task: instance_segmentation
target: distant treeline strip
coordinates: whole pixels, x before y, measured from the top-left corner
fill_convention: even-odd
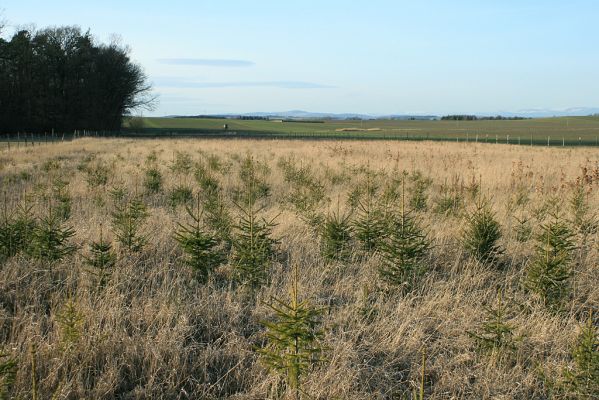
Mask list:
[[[495,116],[487,116],[465,115],[449,115],[441,117],[441,120],[469,121],[484,120],[520,120],[531,119],[531,118],[515,116],[511,117],[507,117],[499,115]]]
[[[37,31],[21,30],[15,33],[10,40],[0,39],[0,132],[72,132],[76,130],[115,131],[121,128],[122,116],[137,108],[151,106],[153,100],[149,95],[150,87],[140,66],[131,62],[128,48],[117,43],[97,44],[89,32],[83,33],[76,27],[57,27]]]

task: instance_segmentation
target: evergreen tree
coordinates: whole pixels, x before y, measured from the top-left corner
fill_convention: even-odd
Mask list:
[[[384,213],[375,202],[376,188],[372,183],[370,174],[367,175],[366,188],[363,199],[358,199],[358,207],[357,216],[353,223],[353,230],[357,239],[360,241],[363,249],[367,252],[372,252],[378,249],[383,241],[386,230],[386,221]]]
[[[93,241],[90,245],[90,255],[85,258],[85,262],[88,267],[87,271],[96,278],[99,288],[103,288],[108,282],[112,273],[112,270],[116,263],[116,255],[113,251],[111,243],[104,240],[102,228],[101,228],[99,241]]]
[[[380,252],[382,261],[379,271],[381,278],[393,285],[400,286],[406,290],[410,290],[423,271],[423,261],[427,254],[430,247],[430,242],[427,235],[421,227],[417,220],[405,207],[405,196],[402,195],[401,208],[399,215],[393,217],[387,233],[385,242],[381,246]]]
[[[473,338],[480,350],[493,353],[503,350],[508,350],[512,351],[516,349],[516,339],[513,332],[515,328],[512,324],[508,323],[509,309],[508,305],[502,301],[502,295],[499,291],[497,298],[497,303],[495,307],[485,307],[486,315],[485,320],[481,323],[479,332],[467,332],[469,336]]]
[[[77,247],[70,243],[71,238],[75,235],[75,231],[70,227],[65,225],[59,215],[50,208],[48,214],[44,217],[39,219],[38,223],[34,228],[32,232],[31,240],[28,251],[31,256],[39,260],[50,263],[57,262],[70,255],[76,251]]]
[[[589,316],[578,337],[575,345],[572,350],[572,357],[575,364],[575,369],[564,371],[566,385],[573,397],[578,398],[592,399],[599,395],[599,330],[593,321],[592,312]]]
[[[239,223],[235,226],[236,232],[232,239],[232,245],[233,249],[232,262],[236,277],[240,281],[254,287],[264,284],[267,280],[269,267],[275,254],[275,248],[276,240],[271,238],[272,230],[275,226],[274,219],[269,221],[257,215],[264,209],[255,207],[256,196],[251,184],[246,193],[247,201],[246,206],[241,206],[236,204],[241,212]]]
[[[143,225],[149,214],[143,201],[138,197],[134,197],[124,202],[116,200],[115,205],[115,209],[112,214],[112,223],[115,234],[119,242],[130,251],[136,252],[141,250],[147,241],[147,237],[142,234]]]
[[[202,214],[200,210],[200,198],[198,193],[197,202],[197,208],[195,214],[188,206],[186,209],[189,216],[192,219],[192,223],[184,224],[178,223],[179,229],[175,232],[174,237],[186,254],[186,258],[185,263],[193,269],[197,278],[201,283],[205,283],[214,269],[215,269],[224,262],[224,258],[219,248],[219,241],[215,236],[205,230],[202,225]]]
[[[528,268],[525,284],[528,288],[539,296],[545,305],[553,307],[557,307],[568,291],[568,280],[571,274],[570,266],[572,259],[572,253],[575,248],[573,240],[573,234],[566,223],[558,217],[560,216],[554,213],[553,220],[542,226],[542,232],[537,238],[536,254],[535,258]]]
[[[55,317],[60,331],[60,340],[63,351],[67,351],[77,344],[81,336],[84,319],[83,315],[80,311],[76,302],[73,298],[69,298],[60,310],[57,312]]]
[[[267,346],[259,351],[266,365],[277,373],[282,374],[285,378],[288,388],[292,390],[295,398],[299,399],[301,392],[301,377],[315,365],[324,361],[322,357],[323,349],[317,342],[324,336],[322,330],[318,329],[319,321],[322,311],[313,307],[306,301],[299,301],[298,288],[297,267],[294,272],[294,277],[290,295],[290,301],[284,301],[273,297],[273,302],[267,306],[275,312],[276,321],[263,323],[267,329],[266,337],[268,342]]]
[[[9,354],[4,352],[5,351],[0,351],[0,400],[9,400],[9,391],[15,380],[16,376],[17,368],[17,364],[16,360],[10,357]]]
[[[12,214],[8,212],[6,202],[5,202],[2,219],[0,222],[0,261],[14,256],[20,251],[27,250],[34,230],[36,226],[36,221],[32,212],[32,206],[24,203],[18,205],[16,210]]]
[[[321,237],[320,244],[322,256],[327,260],[332,261],[346,261],[351,255],[351,238],[352,228],[349,214],[342,214],[338,211],[336,212],[330,212],[325,218],[321,230]]]
[[[479,198],[475,210],[466,217],[467,225],[462,235],[462,240],[466,251],[472,256],[482,263],[494,264],[498,262],[498,257],[503,253],[498,243],[501,237],[500,226],[488,204],[485,200]]]

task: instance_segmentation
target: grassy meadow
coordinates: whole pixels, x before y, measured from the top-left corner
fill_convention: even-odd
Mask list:
[[[599,154],[594,147],[552,147],[418,141],[159,139],[118,139],[84,138],[57,143],[4,148],[0,153],[0,394],[7,398],[60,399],[540,399],[599,398],[599,360],[596,329],[599,303]],[[472,139],[476,133],[516,137],[569,135],[594,141],[599,132],[598,118],[510,121],[363,121],[364,135],[381,133]],[[229,120],[229,130],[338,132],[344,128],[362,127],[360,122],[292,123]],[[223,120],[144,119],[146,128],[221,129]]]
[[[498,143],[547,145],[548,139],[550,146],[572,145],[599,145],[599,117],[564,117],[560,118],[542,118],[523,120],[436,121],[410,120],[371,120],[363,121],[341,120],[326,120],[318,122],[295,121],[291,122],[256,120],[221,119],[205,118],[143,118],[135,121],[132,131],[150,134],[223,134],[223,125],[228,123],[228,134],[268,137],[305,137],[381,139],[446,140]],[[131,124],[128,120],[123,127],[129,129]]]

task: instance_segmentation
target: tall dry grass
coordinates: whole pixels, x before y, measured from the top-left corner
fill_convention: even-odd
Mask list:
[[[34,381],[38,398],[136,399],[141,398],[246,399],[275,398],[280,378],[267,372],[255,349],[265,344],[263,320],[273,319],[266,304],[272,296],[286,298],[294,266],[298,266],[301,296],[326,309],[322,322],[327,360],[302,379],[307,398],[370,399],[409,398],[420,383],[421,351],[426,348],[425,398],[440,399],[477,398],[512,399],[548,398],[557,396],[563,370],[572,366],[570,352],[587,312],[599,306],[598,233],[589,235],[576,253],[569,297],[560,311],[549,310],[524,288],[525,270],[534,255],[534,239],[524,242],[516,240],[516,217],[528,217],[534,234],[543,219],[542,206],[555,198],[554,205],[568,218],[568,200],[576,183],[584,184],[591,210],[599,211],[599,155],[595,149],[562,149],[520,146],[413,142],[273,141],[233,140],[117,140],[83,139],[65,143],[0,152],[1,195],[8,211],[29,198],[39,216],[47,207],[42,195],[58,175],[69,182],[68,191],[72,199],[72,217],[66,222],[76,230],[77,253],[50,267],[21,253],[0,265],[0,346],[17,361],[16,379],[9,392],[13,398],[31,398]],[[418,213],[433,244],[421,282],[409,293],[394,290],[378,277],[379,258],[356,254],[347,262],[327,262],[320,256],[318,230],[295,212],[289,201],[290,189],[278,162],[291,156],[298,165],[308,166],[325,189],[326,198],[315,207],[318,214],[338,209],[349,212],[347,197],[364,182],[367,171],[373,172],[382,185],[415,170],[432,179],[427,210]],[[248,154],[268,168],[266,179],[270,187],[263,215],[276,218],[275,237],[279,240],[278,257],[269,271],[270,283],[252,292],[231,283],[232,267],[226,263],[204,285],[197,282],[173,236],[177,223],[186,220],[185,208],[169,204],[168,191],[181,184],[200,190],[192,172],[169,169],[180,151],[189,154],[193,163],[207,164],[210,156],[217,156],[221,167],[213,173],[222,186],[227,206],[237,216],[232,200],[240,186],[239,163]],[[111,188],[122,187],[143,196],[144,168],[152,151],[164,179],[164,192],[144,196],[150,216],[143,230],[149,241],[140,252],[129,252],[118,246],[110,230]],[[465,223],[464,212],[474,207],[476,187],[488,200],[501,226],[505,268],[493,268],[467,256],[460,241]],[[480,353],[466,331],[476,331],[484,316],[483,306],[495,304],[498,288],[513,306],[510,319],[520,340],[515,353],[495,357]],[[118,261],[108,284],[100,290],[84,267],[90,241],[98,239],[101,225],[106,239],[112,241],[118,252]],[[71,299],[81,320],[79,337],[66,347],[64,327],[58,319]],[[463,199],[464,208],[450,214],[435,212],[435,201],[448,187]],[[89,186],[86,170],[100,164],[107,168],[108,184]]]

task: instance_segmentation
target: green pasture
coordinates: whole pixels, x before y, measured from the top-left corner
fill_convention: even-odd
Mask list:
[[[474,141],[493,143],[530,144],[547,144],[548,139],[551,145],[595,145],[599,143],[599,117],[564,117],[522,120],[442,121],[401,120],[370,120],[366,121],[344,120],[326,120],[320,123],[304,122],[199,118],[143,118],[141,127],[130,128],[127,120],[124,125],[126,132],[148,135],[230,135],[264,137],[280,137],[384,139],[439,140]],[[228,125],[228,131],[223,130],[224,124]]]

